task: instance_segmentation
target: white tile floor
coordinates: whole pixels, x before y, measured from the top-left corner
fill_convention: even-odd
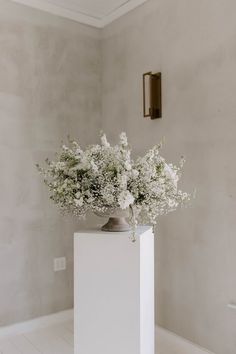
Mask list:
[[[60,324],[51,326],[46,328],[40,329],[0,340],[0,353],[3,354],[39,354],[37,353],[46,354],[73,354],[73,321],[67,321]],[[157,337],[156,342],[157,354],[208,354],[210,353],[199,348],[177,336],[176,336],[161,328],[157,328]]]
[[[73,321],[69,321],[62,324],[49,327],[29,332],[16,336],[5,339],[0,342],[0,354],[34,354],[38,353],[49,354],[73,354]]]

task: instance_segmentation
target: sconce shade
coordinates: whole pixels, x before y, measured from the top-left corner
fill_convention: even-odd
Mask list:
[[[162,109],[161,88],[161,74],[160,72],[153,74],[152,72],[148,72],[144,74],[143,75],[143,113],[144,117],[149,117],[152,119],[161,118],[162,116]]]

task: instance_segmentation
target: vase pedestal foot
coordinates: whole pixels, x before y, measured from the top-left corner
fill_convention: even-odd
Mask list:
[[[121,232],[130,231],[131,229],[131,227],[124,217],[110,217],[108,221],[105,225],[103,225],[101,229],[102,231],[115,232]]]

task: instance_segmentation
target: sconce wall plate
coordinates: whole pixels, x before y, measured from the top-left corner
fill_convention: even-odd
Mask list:
[[[153,74],[152,72],[148,72],[144,74],[143,75],[143,116],[145,117],[149,117],[152,119],[162,118],[162,108],[161,87],[161,74],[160,72]],[[148,101],[148,108],[146,102],[146,101]]]

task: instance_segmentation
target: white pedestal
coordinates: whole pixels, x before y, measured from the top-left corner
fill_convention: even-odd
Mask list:
[[[138,227],[136,243],[132,243],[129,238],[129,232],[119,233],[114,233],[91,230],[75,233],[74,253],[75,251],[74,274],[75,293],[74,299],[75,317],[75,354],[154,354],[154,239],[151,227]]]

